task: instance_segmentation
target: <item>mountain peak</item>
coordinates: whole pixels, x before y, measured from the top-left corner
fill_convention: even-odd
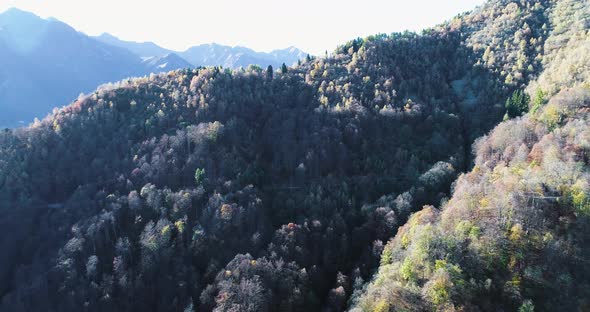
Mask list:
[[[26,11],[20,9],[15,7],[11,7],[4,11],[5,12],[0,13],[0,15],[7,15],[5,14],[12,15],[34,15],[33,13]]]
[[[30,21],[45,21],[44,19],[35,14],[31,12],[22,10],[15,7],[12,7],[0,13],[0,22],[6,23],[10,23]]]
[[[0,14],[0,28],[2,31],[0,34],[0,40],[3,40],[7,45],[15,50],[22,52],[25,51],[30,51],[41,39],[50,22],[32,13],[15,8],[11,8]]]
[[[101,33],[101,34],[96,37],[98,38],[118,39],[116,40],[120,39],[119,38],[109,33],[105,32]]]

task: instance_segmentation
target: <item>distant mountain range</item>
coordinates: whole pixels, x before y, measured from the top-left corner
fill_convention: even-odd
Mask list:
[[[303,58],[308,54],[295,47],[291,47],[284,49],[275,50],[268,53],[255,51],[251,49],[243,47],[232,47],[213,43],[194,46],[184,51],[174,51],[163,48],[151,42],[134,42],[121,40],[114,36],[104,32],[103,34],[94,38],[101,42],[126,49],[142,57],[161,56],[172,54],[176,54],[187,61],[194,66],[215,66],[220,65],[224,67],[232,68],[245,67],[251,64],[256,64],[265,66],[271,65],[275,68],[284,64],[291,65]]]
[[[36,117],[42,118],[54,108],[74,100],[80,93],[89,92],[95,89],[98,85],[131,77],[189,67],[222,65],[229,68],[245,67],[251,64],[280,66],[283,62],[290,65],[307,54],[293,47],[268,53],[257,52],[243,47],[231,47],[214,44],[196,46],[182,52],[171,51],[150,42],[141,43],[124,41],[108,34],[92,37],[77,31],[68,25],[53,18],[44,19],[31,13],[15,9],[10,9],[0,14],[0,128],[11,127],[28,124]]]

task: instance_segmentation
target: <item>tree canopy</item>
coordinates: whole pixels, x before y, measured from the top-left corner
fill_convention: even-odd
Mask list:
[[[579,11],[580,1],[493,1],[420,34],[408,32],[354,39],[323,58],[308,57],[292,67],[283,66],[279,72],[254,66],[232,70],[216,67],[174,71],[107,84],[28,127],[0,132],[0,294],[3,311],[239,311],[448,310],[580,309],[587,305],[588,273],[582,266],[587,257],[588,173],[587,92],[584,72],[566,79],[553,62],[585,63],[587,30]],[[517,118],[500,123],[504,115]]]

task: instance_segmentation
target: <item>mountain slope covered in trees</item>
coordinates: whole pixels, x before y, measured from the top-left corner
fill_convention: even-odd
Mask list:
[[[590,240],[590,83],[588,76],[590,45],[590,4],[584,1],[564,0],[551,3],[546,13],[549,36],[545,42],[543,55],[538,58],[544,69],[528,87],[530,113],[520,119],[504,122],[475,144],[475,167],[456,182],[452,198],[439,209],[429,206],[412,216],[384,248],[378,272],[369,286],[353,299],[354,311],[454,311],[458,310],[477,311],[584,311],[589,308],[590,274],[588,268]]]
[[[495,1],[420,34],[409,33],[373,36],[348,42],[325,58],[308,58],[294,67],[231,69],[215,67],[174,71],[107,85],[27,128],[0,132],[0,284],[1,308],[12,311],[341,311],[348,308],[381,311],[446,309],[487,310],[558,306],[570,299],[567,307],[582,306],[587,273],[578,267],[585,259],[587,192],[587,128],[583,69],[567,68],[580,74],[573,80],[565,80],[556,61],[586,64],[563,50],[581,51],[588,28],[583,14],[574,16],[577,28],[559,26],[562,11],[580,12],[581,1]],[[503,123],[488,137],[477,141],[477,158],[471,157],[471,144],[503,120],[525,114],[531,106],[534,113]],[[577,269],[576,274],[548,274],[547,266],[560,265],[562,271]],[[446,201],[457,175],[473,168],[473,172],[458,179],[452,199]],[[569,287],[562,297],[551,295],[552,287]],[[430,207],[410,217],[425,205],[444,206],[442,212]],[[552,172],[551,179],[543,181],[545,172]],[[564,86],[577,88],[558,93]],[[467,196],[480,188],[482,194]]]

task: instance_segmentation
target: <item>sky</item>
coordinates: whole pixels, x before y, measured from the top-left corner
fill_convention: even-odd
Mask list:
[[[240,45],[260,51],[266,51],[294,46],[315,55],[333,51],[337,46],[357,37],[363,37],[374,34],[410,30],[418,31],[445,21],[460,13],[471,10],[482,4],[484,0],[314,0],[285,1],[281,0],[51,0],[0,0],[0,12],[12,7],[32,12],[44,18],[54,17],[89,35],[97,35],[107,32],[123,40],[138,41],[152,41],[166,48],[181,51],[198,44],[214,42],[232,46]]]

